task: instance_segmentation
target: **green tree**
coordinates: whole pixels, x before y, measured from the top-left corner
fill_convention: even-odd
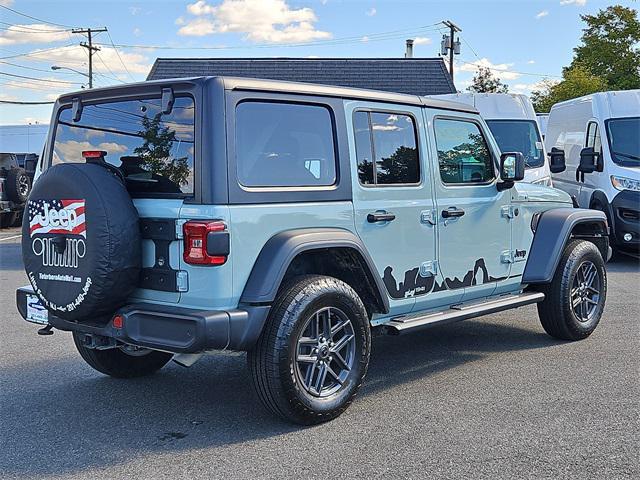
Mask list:
[[[187,159],[187,157],[176,158],[172,158],[171,151],[173,145],[176,140],[176,132],[162,126],[161,113],[159,113],[152,118],[144,117],[142,121],[143,130],[137,133],[144,141],[142,145],[134,149],[134,153],[139,156],[144,162],[143,167],[147,170],[170,180],[177,185],[185,185],[188,181],[190,171]]]
[[[555,82],[548,80],[544,80],[540,89],[532,92],[531,99],[537,112],[548,112],[552,106],[556,103],[596,92],[603,91],[608,89],[608,84],[604,78],[594,75],[583,67],[579,66],[567,69],[563,73],[563,80],[559,82]]]
[[[473,78],[472,83],[467,89],[468,91],[478,93],[508,93],[508,85],[502,83],[498,78],[494,76],[489,68],[481,66],[479,66],[477,71]]]
[[[581,15],[581,19],[586,23],[580,45],[574,49],[575,55],[569,69],[581,67],[605,79],[609,89],[616,90],[640,88],[640,50],[638,46],[640,39],[640,22],[637,15],[637,10],[619,5],[615,5],[599,11],[596,15]]]

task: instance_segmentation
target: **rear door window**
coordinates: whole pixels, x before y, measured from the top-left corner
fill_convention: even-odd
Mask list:
[[[364,185],[414,185],[420,183],[420,170],[415,123],[413,118],[406,114],[387,112],[373,112],[357,111],[354,115],[354,129],[358,167],[359,182]]]
[[[170,114],[162,113],[161,99],[142,99],[83,105],[81,117],[77,122],[73,121],[71,107],[62,109],[58,117],[54,140],[52,164],[85,162],[83,151],[101,152],[104,161],[119,168],[125,176],[129,192],[134,196],[157,195],[171,195],[188,196],[194,193],[194,103],[192,97],[176,97]]]
[[[236,106],[236,145],[237,173],[240,184],[247,187],[300,187],[328,186],[336,184],[336,160],[333,118],[328,108],[318,105],[276,102],[245,101]]]

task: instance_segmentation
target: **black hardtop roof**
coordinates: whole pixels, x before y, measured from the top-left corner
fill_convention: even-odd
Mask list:
[[[147,90],[151,86],[156,85],[165,87],[178,83],[182,84],[189,83],[194,84],[217,83],[226,90],[243,90],[288,93],[334,97],[421,106],[431,108],[464,112],[477,114],[478,110],[467,104],[446,100],[442,100],[421,96],[390,92],[310,83],[239,77],[215,77],[202,76],[196,77],[155,80],[79,91],[65,94],[60,97],[60,101],[70,101],[74,97],[79,96],[84,99],[99,98],[107,94],[117,95],[119,91],[123,92],[138,88]]]

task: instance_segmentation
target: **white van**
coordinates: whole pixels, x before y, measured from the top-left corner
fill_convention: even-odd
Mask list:
[[[536,117],[539,129],[541,133],[544,142],[545,138],[546,133],[549,114],[547,113],[536,113]]]
[[[628,90],[596,93],[556,104],[551,109],[547,127],[546,146],[563,150],[565,154],[566,170],[553,176],[554,186],[563,190],[575,197],[580,207],[592,208],[604,211],[607,215],[612,232],[612,244],[618,248],[638,250],[640,246],[640,90]]]
[[[520,152],[525,156],[526,166],[524,182],[539,184],[551,187],[551,174],[548,163],[545,158],[545,150],[532,103],[527,96],[519,94],[487,93],[458,93],[456,94],[433,95],[432,97],[459,102],[474,106],[479,112],[488,125],[499,147],[502,152]]]

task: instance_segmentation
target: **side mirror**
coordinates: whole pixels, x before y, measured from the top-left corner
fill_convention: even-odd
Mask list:
[[[549,155],[549,164],[551,173],[560,173],[566,170],[566,164],[565,153],[563,150],[553,147]]]
[[[592,173],[597,170],[597,161],[599,154],[595,151],[593,147],[586,147],[581,150],[580,155],[580,161],[579,165],[578,170],[583,173]]]
[[[501,189],[507,188],[511,188],[511,187],[515,181],[519,181],[524,179],[525,171],[525,163],[524,156],[519,152],[511,152],[507,153],[502,153],[500,160],[500,177],[503,182]]]

